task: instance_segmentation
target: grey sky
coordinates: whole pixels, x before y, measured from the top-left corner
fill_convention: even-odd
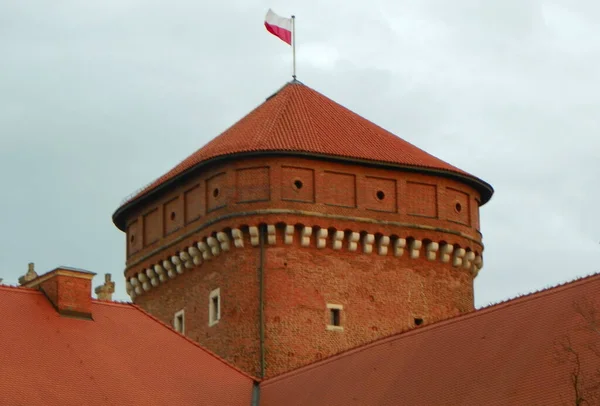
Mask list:
[[[298,78],[311,87],[431,153],[493,184],[497,193],[482,210],[481,224],[485,242],[484,267],[476,281],[476,305],[481,306],[600,271],[599,163],[600,54],[600,3],[592,0],[511,0],[327,1],[241,0],[222,2],[114,0],[99,2],[14,0],[0,3],[0,178],[3,190],[0,205],[0,278],[14,285],[32,260],[40,273],[62,264],[98,272],[93,285],[100,285],[103,273],[112,272],[117,282],[117,299],[126,300],[123,277],[125,236],[112,225],[111,215],[125,196],[156,178],[239,119],[291,78],[291,49],[265,30],[262,21],[269,6],[280,15],[297,15]]]

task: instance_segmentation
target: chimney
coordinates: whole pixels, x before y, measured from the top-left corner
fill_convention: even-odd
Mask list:
[[[95,288],[95,292],[99,300],[103,300],[112,301],[112,295],[115,290],[115,282],[111,281],[111,273],[107,273],[105,276],[105,280],[104,284],[99,286]]]
[[[31,280],[25,281],[29,272],[19,280],[23,286],[31,288],[37,288],[45,294],[57,310],[59,314],[69,316],[81,318],[92,319],[91,308],[91,282],[96,273],[94,273],[79,269],[62,266]],[[32,263],[29,270],[33,271]],[[22,278],[25,282],[21,282]]]

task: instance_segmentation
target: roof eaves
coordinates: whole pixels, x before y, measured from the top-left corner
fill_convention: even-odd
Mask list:
[[[201,161],[182,172],[158,185],[151,189],[147,190],[123,204],[113,213],[112,218],[113,222],[121,231],[125,231],[125,224],[120,217],[132,206],[152,197],[164,189],[177,182],[194,172],[205,166],[227,159],[233,156],[244,157],[270,155],[307,156],[317,158],[357,163],[404,170],[411,171],[415,171],[446,176],[457,179],[464,183],[470,184],[482,193],[482,200],[481,205],[487,204],[494,192],[493,187],[486,182],[472,175],[451,170],[434,168],[416,165],[403,165],[382,161],[378,161],[355,158],[339,155],[326,155],[309,152],[286,150],[259,150],[252,151],[228,153],[215,156],[207,160]]]

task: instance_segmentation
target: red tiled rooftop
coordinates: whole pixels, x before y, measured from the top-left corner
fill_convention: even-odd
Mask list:
[[[133,305],[98,301],[92,303],[93,321],[60,316],[43,293],[32,289],[0,286],[0,405],[44,405],[48,406],[95,405],[250,405],[254,380],[167,327]]]
[[[600,323],[600,274],[579,281],[511,301],[472,313],[384,339],[268,380],[261,384],[261,404],[267,406],[283,405],[439,405],[555,405],[574,404],[575,393],[571,378],[575,365],[563,345],[568,336],[572,346],[580,355],[582,371],[578,378],[586,380],[588,385],[598,384],[597,368],[600,358],[589,347],[600,345],[600,333],[591,330],[590,326],[575,309],[574,304],[587,303],[585,314],[589,315],[596,311],[596,322]],[[590,398],[590,392],[584,394],[592,405],[599,398]]]
[[[154,181],[118,209],[115,216],[127,206],[137,200],[201,164],[217,158],[239,154],[279,152],[281,153],[304,154],[365,161],[407,168],[414,168],[445,173],[457,177],[472,184],[482,192],[482,204],[491,198],[492,190],[491,186],[479,179],[433,156],[326,97],[320,93],[296,81],[289,83],[259,106],[220,135],[198,150],[168,172]]]

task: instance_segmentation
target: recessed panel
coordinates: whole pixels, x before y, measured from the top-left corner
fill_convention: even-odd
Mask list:
[[[159,240],[162,236],[162,227],[161,227],[159,211],[158,209],[155,209],[150,212],[144,215],[144,246],[150,245],[155,242]]]
[[[390,179],[367,176],[365,184],[364,207],[370,210],[389,212],[397,212],[397,194],[396,179]]]
[[[309,168],[282,166],[281,187],[281,196],[282,200],[305,202],[313,203],[315,201],[314,192],[314,170]]]
[[[407,182],[406,196],[403,196],[403,204],[405,204],[407,209],[407,214],[417,216],[437,218],[438,214],[437,205],[437,190],[436,185],[423,183],[411,182]]]
[[[323,203],[330,205],[356,208],[356,177],[352,174],[332,172],[325,171],[323,181]]]
[[[191,189],[185,192],[184,196],[185,204],[185,222],[188,223],[193,221],[197,219],[202,215],[203,207],[202,208],[204,199],[202,199],[201,188],[199,185],[197,185]]]
[[[459,190],[451,188],[446,188],[446,216],[448,220],[470,226],[470,200],[468,194]]]
[[[136,220],[131,222],[127,228],[127,250],[128,256],[138,251],[141,247],[141,236],[139,233],[138,221]]]
[[[177,230],[183,226],[184,222],[183,209],[182,200],[179,196],[165,203],[164,208],[164,213],[163,220],[164,224],[165,234],[169,234]]]
[[[242,203],[266,201],[270,200],[270,180],[269,167],[256,167],[254,168],[248,168],[238,169],[236,172],[236,183],[237,203]]]
[[[207,212],[210,212],[226,206],[228,197],[228,193],[226,181],[226,173],[220,173],[206,180],[206,192]]]

